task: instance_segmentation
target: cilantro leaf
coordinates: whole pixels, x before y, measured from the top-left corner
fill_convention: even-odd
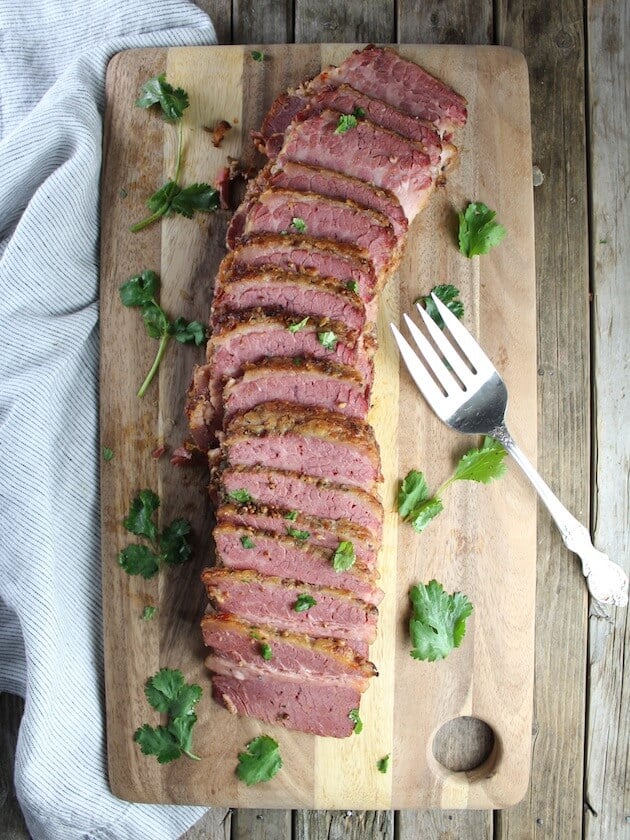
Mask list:
[[[297,519],[298,515],[298,511],[296,510],[292,510],[284,514],[283,518],[291,521],[295,521]]]
[[[351,280],[346,282],[346,288],[351,291],[357,294],[359,293],[359,289],[358,282],[354,280]]]
[[[440,583],[432,579],[428,585],[420,584],[411,588],[409,595],[412,605],[412,614],[409,625],[412,644],[411,656],[415,659],[434,661],[445,658],[453,649],[459,647],[466,631],[466,620],[473,611],[473,606],[465,595],[459,592],[449,595]]]
[[[158,304],[154,302],[150,302],[142,307],[142,316],[146,331],[149,337],[159,340],[168,335],[170,325],[165,313]]]
[[[289,325],[288,329],[290,333],[295,333],[300,330],[304,328],[307,324],[309,320],[308,315],[300,321],[296,323]]]
[[[348,717],[354,724],[353,733],[358,735],[362,732],[363,726],[359,713],[359,709],[357,708],[350,710]]]
[[[157,612],[157,608],[153,605],[145,605],[141,617],[144,620],[152,620],[155,616]]]
[[[232,500],[237,502],[243,504],[253,501],[249,493],[246,489],[238,489],[228,493],[228,497]]]
[[[338,339],[336,335],[333,331],[323,331],[317,333],[317,337],[320,344],[326,349],[332,351],[336,349]]]
[[[119,292],[122,304],[127,307],[132,307],[143,306],[153,301],[159,289],[159,276],[153,270],[146,270],[138,274],[133,276],[120,286]]]
[[[176,738],[170,730],[164,726],[152,727],[148,724],[144,724],[135,731],[133,738],[139,745],[142,753],[146,755],[155,755],[160,764],[164,764],[179,758],[182,754],[182,750]]]
[[[238,754],[238,765],[236,769],[236,773],[239,779],[245,782],[248,786],[267,781],[274,777],[282,767],[282,761],[279,751],[278,743],[268,735],[260,735],[248,743],[245,751]]]
[[[430,496],[426,480],[422,472],[412,469],[401,482],[398,493],[398,512],[403,519],[407,519],[415,508],[421,503],[427,500]]]
[[[353,111],[353,116],[354,116],[358,119],[363,118],[367,115],[365,109],[359,106],[360,107],[356,107]]]
[[[179,193],[180,189],[175,180],[169,180],[148,198],[146,202],[148,208],[155,214],[162,216],[166,214],[174,197]]]
[[[265,60],[265,56],[264,52],[256,50],[252,50],[250,54],[253,60],[258,62],[262,62]]]
[[[169,565],[179,565],[188,561],[191,558],[192,548],[187,539],[191,529],[190,521],[183,519],[176,519],[159,534],[159,542],[161,557],[163,561]]]
[[[171,325],[170,334],[180,343],[193,343],[199,347],[206,339],[206,329],[204,324],[198,321],[187,322],[183,317],[178,317]]]
[[[162,668],[153,676],[147,679],[145,686],[145,695],[150,705],[159,712],[169,714],[171,707],[176,701],[180,692],[185,684],[185,679],[183,673],[178,669]]]
[[[169,207],[167,212],[173,212],[184,216],[189,219],[194,215],[195,211],[202,212],[211,212],[217,210],[219,206],[219,194],[217,189],[205,183],[196,183],[186,187],[182,188],[172,196]]]
[[[102,447],[102,457],[104,461],[109,462],[113,460],[114,456],[114,452],[111,448],[107,447]]]
[[[348,541],[341,541],[338,546],[333,555],[332,560],[333,567],[336,572],[339,572],[347,570],[353,566],[356,560],[355,550],[352,542]]]
[[[245,549],[251,549],[255,548],[255,544],[250,537],[246,535],[242,535],[240,538],[240,542]]]
[[[260,645],[260,649],[262,657],[265,661],[270,661],[273,657],[273,652],[271,646],[267,643],[263,641]]]
[[[199,757],[192,753],[192,728],[198,720],[194,710],[202,695],[201,686],[186,683],[182,672],[177,669],[163,668],[145,682],[145,695],[150,705],[160,713],[168,715],[168,725],[155,727],[145,724],[134,732],[134,739],[140,746],[141,751],[147,755],[156,755],[159,763],[165,763],[177,759],[183,754],[198,761]]]
[[[415,507],[407,519],[418,533],[421,533],[428,525],[443,509],[441,498],[435,497],[427,499]]]
[[[139,492],[137,496],[132,501],[128,515],[123,520],[123,525],[125,529],[138,536],[144,536],[154,542],[157,538],[157,527],[153,519],[153,515],[160,506],[160,500],[156,493],[148,489]]]
[[[310,532],[301,530],[295,529],[291,527],[287,526],[287,531],[288,535],[299,541],[304,541],[310,539]]]
[[[502,444],[492,438],[485,436],[482,446],[470,450],[463,455],[457,466],[452,480],[470,480],[483,483],[488,483],[503,476],[508,470],[504,460],[507,453]]]
[[[159,558],[148,546],[137,544],[132,544],[124,548],[118,555],[118,562],[122,569],[131,575],[139,575],[146,579],[152,578],[159,571]]]
[[[389,754],[382,758],[377,761],[377,767],[378,771],[384,774],[388,772],[389,768],[391,755]]]
[[[294,611],[299,612],[303,612],[308,611],[312,607],[317,605],[317,601],[313,597],[307,593],[300,593],[293,607]]]
[[[437,285],[432,288],[430,294],[418,297],[414,302],[422,304],[426,310],[428,315],[432,318],[441,329],[444,329],[444,323],[431,296],[432,293],[442,302],[446,305],[449,310],[459,319],[463,318],[464,310],[463,303],[458,298],[460,292],[455,286],[448,284]]]
[[[458,237],[460,250],[463,255],[470,258],[476,255],[487,254],[491,248],[499,244],[507,234],[504,226],[494,221],[496,212],[489,209],[484,203],[470,203],[464,212],[458,213],[459,221],[459,230]]]
[[[141,90],[141,95],[136,101],[136,105],[141,108],[149,108],[156,104],[160,105],[163,117],[166,121],[173,122],[181,120],[185,109],[189,106],[189,96],[182,88],[175,88],[166,81],[165,74],[160,74],[144,84]]]
[[[346,132],[352,128],[356,127],[358,122],[357,117],[353,114],[347,115],[343,114],[339,116],[339,117],[337,126],[334,133],[338,134],[342,134]]]
[[[303,219],[298,217],[294,217],[291,222],[291,226],[299,233],[305,233],[307,230],[307,225]]]

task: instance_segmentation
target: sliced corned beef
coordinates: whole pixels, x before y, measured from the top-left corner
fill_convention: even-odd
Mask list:
[[[298,403],[305,406],[326,408],[352,417],[365,418],[369,408],[368,391],[361,377],[354,368],[324,360],[276,357],[245,365],[240,378],[228,380],[223,391],[225,423],[236,412],[249,410],[262,402],[277,400]]]
[[[251,502],[238,504],[227,502],[219,506],[216,516],[219,524],[226,523],[285,536],[288,526],[309,535],[303,543],[335,552],[341,542],[352,542],[358,563],[370,570],[375,570],[379,545],[368,530],[346,520],[336,520],[311,516],[295,509],[291,510],[267,505],[257,505]]]
[[[282,144],[285,130],[297,114],[305,107],[305,96],[294,91],[288,91],[277,97],[268,111],[258,132],[252,132],[252,136],[256,145],[262,153],[272,158],[276,155]]]
[[[390,221],[381,213],[363,208],[353,202],[336,200],[310,193],[302,193],[288,190],[268,189],[263,192],[247,211],[244,230],[245,235],[264,233],[286,233],[294,231],[339,242],[355,244],[367,251],[377,273],[391,270],[397,263],[398,256],[397,241]],[[309,163],[318,161],[304,161]]]
[[[331,86],[336,87],[345,83],[375,99],[381,99],[402,111],[427,120],[435,124],[441,134],[448,134],[454,130],[465,125],[467,118],[466,99],[415,63],[405,59],[392,50],[371,45],[364,49],[355,51],[338,67],[326,69],[306,86],[311,94]]]
[[[314,193],[342,200],[350,200],[363,207],[380,212],[388,218],[392,225],[395,235],[400,239],[407,232],[408,222],[399,201],[393,193],[379,188],[368,182],[331,170],[287,160],[282,167],[272,167],[267,179],[268,186],[281,189]]]
[[[332,519],[344,519],[369,530],[376,542],[380,545],[382,534],[383,508],[378,498],[358,488],[343,485],[294,473],[260,467],[230,467],[222,471],[220,478],[226,496],[241,489],[246,490],[253,501],[265,505],[274,505],[288,509],[296,509],[313,516]]]
[[[289,270],[311,271],[322,276],[332,276],[344,281],[353,281],[357,283],[360,295],[366,301],[372,300],[377,290],[377,277],[367,252],[353,243],[341,243],[330,240],[317,239],[311,236],[272,234],[249,235],[246,240],[240,243],[225,259],[231,259],[233,271],[246,271],[253,267],[277,267]]]
[[[229,614],[208,612],[203,617],[201,623],[204,642],[217,655],[237,666],[249,666],[262,677],[273,673],[296,679],[323,679],[333,683],[352,685],[362,692],[368,687],[369,679],[377,674],[373,664],[357,654],[344,640],[329,638],[315,638],[302,634],[275,631],[269,628],[257,627]],[[271,647],[272,657],[266,660],[261,656],[263,643]],[[207,659],[205,663],[211,667]]]
[[[370,492],[375,489],[375,483],[382,480],[379,451],[372,428],[363,421],[323,409],[316,409],[285,402],[265,402],[246,412],[235,415],[227,426],[222,446],[225,459],[229,464],[250,466],[259,465],[287,470],[359,487]]]
[[[249,570],[238,570],[214,567],[203,570],[202,577],[210,601],[217,611],[232,613],[251,623],[264,625],[274,629],[306,634],[315,637],[330,637],[372,643],[376,636],[376,624],[378,613],[376,607],[363,601],[340,589],[314,585],[283,578],[265,575]],[[313,596],[316,604],[306,611],[297,612],[294,608],[301,593]]]
[[[218,426],[216,425],[219,415],[215,416],[215,410],[210,402],[209,389],[211,374],[211,366],[207,364],[194,366],[192,379],[186,396],[185,409],[189,429],[195,443],[203,452],[207,451],[212,444]]]
[[[216,323],[216,314],[230,310],[252,309],[258,307],[270,310],[279,309],[302,316],[306,314],[330,318],[344,323],[351,329],[362,330],[366,319],[366,306],[358,294],[343,281],[328,277],[322,277],[308,273],[292,272],[277,268],[253,269],[244,274],[220,272],[217,279],[212,310],[212,324]]]
[[[408,220],[411,221],[427,202],[439,173],[439,167],[432,165],[429,157],[421,144],[378,126],[366,119],[359,119],[355,125],[342,133],[337,132],[340,117],[337,112],[327,110],[306,120],[293,122],[285,134],[285,141],[277,160],[277,165],[284,166],[287,161],[295,161],[341,172],[372,183],[381,188],[389,190],[397,197]]]
[[[323,736],[340,738],[350,736],[354,730],[354,721],[348,716],[351,711],[358,708],[361,695],[359,691],[351,687],[334,686],[324,681],[305,681],[299,684],[294,681],[278,677],[272,680],[250,679],[240,680],[232,676],[213,675],[212,680],[214,698],[232,713],[249,716],[288,728]]]
[[[296,528],[287,520],[284,535],[250,529],[222,522],[213,531],[216,547],[216,556],[225,568],[256,571],[262,574],[283,577],[310,584],[327,586],[347,591],[357,598],[377,606],[382,600],[384,593],[375,585],[373,572],[356,562],[350,569],[336,571],[333,564],[334,550],[317,547],[306,543],[309,533]]]
[[[434,125],[430,122],[403,112],[380,99],[375,99],[345,84],[335,88],[325,89],[307,99],[307,108],[299,114],[301,119],[328,109],[345,114],[360,114],[360,118],[366,118],[371,122],[407,138],[421,143],[429,157],[431,164],[443,167],[448,163],[454,151],[450,144],[443,144]]]

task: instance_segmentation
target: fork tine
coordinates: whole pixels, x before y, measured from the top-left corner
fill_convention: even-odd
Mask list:
[[[402,357],[410,374],[418,388],[438,416],[443,419],[444,415],[443,407],[445,398],[433,381],[429,372],[406,340],[395,325],[391,322],[390,326]]]
[[[453,339],[478,373],[490,374],[495,372],[495,368],[491,361],[473,337],[457,318],[435,294],[430,294],[441,316]]]
[[[461,386],[456,381],[441,359],[413,321],[405,314],[403,316],[411,334],[426,363],[433,373],[448,396],[455,394],[462,391]]]
[[[465,386],[471,381],[473,374],[469,367],[464,363],[461,356],[456,351],[453,346],[444,333],[432,318],[420,304],[415,304],[425,326],[433,341],[453,370],[457,376]]]

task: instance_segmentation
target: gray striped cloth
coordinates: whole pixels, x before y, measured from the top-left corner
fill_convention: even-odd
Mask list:
[[[107,786],[104,733],[99,536],[97,393],[98,341],[98,202],[105,67],[111,55],[125,48],[216,43],[214,28],[204,13],[186,0],[0,0],[0,689],[25,696],[26,704],[17,750],[15,787],[33,838],[139,840],[176,838],[204,813],[200,808],[133,805],[114,798]]]

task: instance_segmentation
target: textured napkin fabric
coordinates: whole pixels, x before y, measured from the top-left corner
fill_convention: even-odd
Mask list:
[[[106,774],[102,661],[98,481],[97,377],[98,361],[98,207],[105,69],[110,56],[126,48],[217,43],[208,17],[187,0],[0,0],[0,689],[20,694],[27,700],[17,750],[15,787],[33,838],[139,840],[176,838],[204,813],[200,808],[132,805],[111,796]]]

